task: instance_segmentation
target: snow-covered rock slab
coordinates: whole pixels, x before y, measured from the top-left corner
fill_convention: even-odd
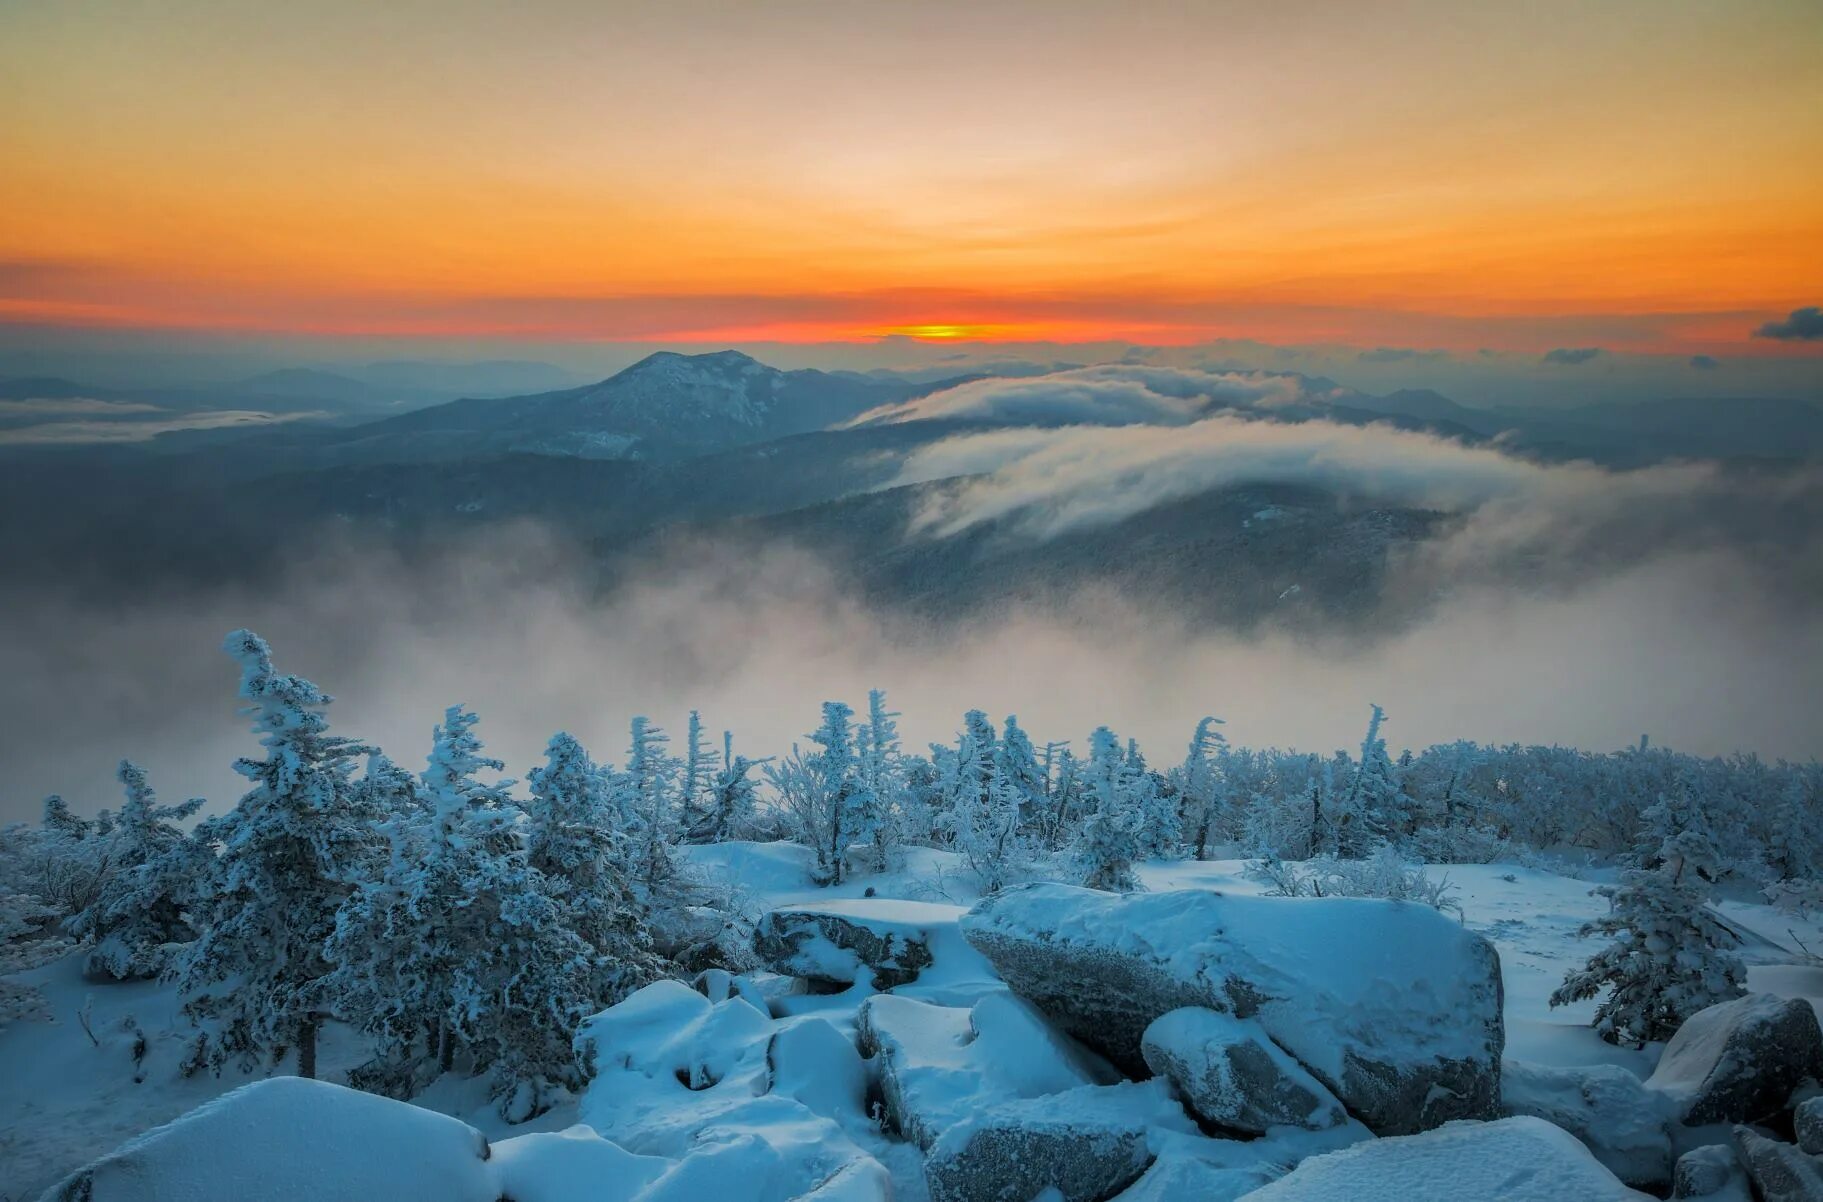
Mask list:
[[[982,1110],[947,1131],[930,1150],[924,1167],[932,1202],[1006,1202],[1036,1198],[1051,1189],[1065,1202],[1094,1202],[1111,1197],[1139,1179],[1153,1161],[1147,1133],[1155,1123],[1170,1120],[1168,1109],[1177,1110],[1177,1122],[1187,1125],[1180,1112],[1155,1086],[1127,1083],[1111,1086],[1085,1086],[1067,1093],[1001,1103]]]
[[[866,1068],[854,1043],[823,1018],[808,1018],[780,1029],[772,1036],[766,1051],[767,1092],[797,1099],[818,1115],[833,1116],[862,1113],[866,1088]]]
[[[1643,1202],[1649,1196],[1630,1189],[1598,1162],[1579,1140],[1554,1125],[1532,1117],[1514,1117],[1491,1122],[1455,1122],[1422,1134],[1369,1141],[1303,1161],[1291,1173],[1247,1197],[1252,1202],[1414,1202],[1419,1199],[1498,1200],[1508,1202]]]
[[[1805,1153],[1795,1145],[1771,1139],[1744,1126],[1736,1126],[1733,1131],[1735,1146],[1752,1182],[1756,1196],[1763,1202],[1817,1202],[1823,1198],[1823,1161]]]
[[[875,995],[864,1002],[857,1016],[857,1039],[861,1052],[875,1060],[888,1123],[908,1140],[927,1150],[948,1130],[990,1104],[1055,1094],[1107,1080],[1078,1050],[1069,1046],[1029,1004],[1003,991],[983,999],[971,1009],[935,1005],[889,994]]]
[[[1704,1009],[1689,1018],[1669,1041],[1647,1086],[1663,1093],[1684,1125],[1756,1121],[1783,1110],[1795,1088],[1808,1078],[1823,1076],[1823,1033],[1810,1003],[1799,999],[1782,999],[1769,994],[1753,994]]]
[[[931,940],[933,928],[954,927],[964,908],[933,903],[880,899],[851,899],[779,908],[763,915],[752,936],[755,951],[771,970],[805,980],[822,989],[841,990],[860,982],[882,990],[908,984],[933,962]]]
[[[282,1076],[245,1085],[137,1138],[68,1177],[44,1195],[45,1202],[246,1202],[251,1199],[365,1202],[380,1199],[414,1202],[497,1202],[500,1192],[484,1136],[461,1121],[408,1104],[314,1080]]]
[[[1323,1130],[1346,1122],[1347,1114],[1332,1093],[1268,1038],[1257,1022],[1204,1008],[1192,1007],[1171,1011],[1154,1021],[1142,1036],[1142,1052],[1149,1068],[1172,1082],[1190,1110],[1207,1123],[1239,1132],[1262,1134],[1279,1125]]]
[[[1611,1065],[1554,1067],[1510,1060],[1503,1063],[1501,1082],[1503,1114],[1540,1117],[1574,1134],[1607,1167],[1630,1186],[1660,1189],[1672,1179],[1672,1140],[1663,1100],[1626,1069]]]
[[[1074,1035],[1138,1076],[1146,1073],[1141,1042],[1146,1028],[1162,1014],[1190,1005],[1256,1019],[1267,1035],[1340,1098],[1354,1116],[1378,1134],[1404,1134],[1463,1117],[1490,1117],[1497,1111],[1500,1055],[1504,1041],[1500,964],[1492,944],[1429,906],[1368,899],[1298,899],[1233,896],[1200,890],[1123,896],[1058,885],[1029,885],[994,894],[962,918],[962,932],[1011,986]]]
[[[1745,1169],[1729,1145],[1706,1145],[1688,1151],[1677,1160],[1674,1170],[1671,1197],[1675,1199],[1702,1199],[1708,1202],[1753,1202],[1752,1189]]]

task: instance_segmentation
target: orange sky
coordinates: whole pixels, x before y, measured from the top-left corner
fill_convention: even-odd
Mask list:
[[[1823,300],[1823,13],[1815,0],[1574,4],[757,4],[299,5],[91,2],[0,5],[0,322],[195,330],[665,340],[846,340],[900,331],[947,337],[1184,342],[1217,337],[1534,350],[1540,319],[1631,323],[1630,350],[1795,351],[1748,336],[1757,323]]]

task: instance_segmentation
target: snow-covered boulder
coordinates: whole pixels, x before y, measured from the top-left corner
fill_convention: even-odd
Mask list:
[[[786,907],[767,912],[754,928],[753,949],[770,969],[827,990],[843,990],[859,982],[883,990],[910,983],[932,962],[931,929],[954,925],[964,909],[941,904],[881,899],[851,899]]]
[[[924,1171],[932,1202],[1004,1202],[1033,1199],[1051,1189],[1066,1202],[1095,1202],[1113,1196],[1139,1179],[1154,1159],[1148,1140],[1149,1127],[1169,1117],[1166,1107],[1177,1111],[1177,1122],[1187,1124],[1180,1111],[1154,1086],[1127,1083],[1111,1086],[1084,1086],[1066,1093],[999,1103],[981,1110],[946,1131],[927,1154]]]
[[[1649,1196],[1628,1188],[1593,1157],[1580,1141],[1553,1124],[1532,1117],[1514,1117],[1491,1122],[1454,1122],[1422,1134],[1368,1141],[1303,1161],[1290,1173],[1248,1197],[1249,1202],[1413,1202],[1417,1199],[1498,1199],[1502,1202],[1641,1202]]]
[[[1672,1139],[1662,1097],[1647,1089],[1635,1075],[1615,1065],[1554,1067],[1509,1060],[1503,1064],[1501,1082],[1503,1115],[1531,1115],[1553,1123],[1580,1139],[1604,1165],[1629,1185],[1644,1188],[1661,1188],[1672,1179]]]
[[[721,1080],[755,1041],[767,1037],[771,1021],[744,999],[734,998],[715,1004],[688,986],[673,980],[662,980],[646,986],[613,1007],[585,1020],[575,1040],[578,1051],[598,1074],[611,1067],[631,1069],[649,1076],[668,1074],[690,1090],[707,1089]]]
[[[1756,1121],[1783,1110],[1794,1089],[1808,1078],[1823,1076],[1823,1035],[1814,1009],[1802,999],[1783,999],[1767,994],[1752,994],[1705,1009],[1690,1017],[1669,1041],[1647,1086],[1665,1094],[1677,1118],[1686,1125]]]
[[[496,1202],[500,1194],[487,1142],[479,1132],[455,1119],[402,1102],[300,1077],[276,1077],[243,1086],[144,1134],[66,1178],[44,1196],[45,1202],[246,1202],[250,1199],[305,1202],[419,1202]]]
[[[921,1148],[929,1149],[943,1133],[985,1107],[998,1102],[1056,1094],[1112,1078],[1059,1035],[1031,1005],[1003,991],[984,998],[971,1009],[935,1005],[887,993],[866,999],[857,1016],[857,1039],[861,1052],[875,1061],[886,1118],[891,1127]]]
[[[1823,1155],[1823,1096],[1814,1096],[1803,1101],[1794,1109],[1794,1128],[1798,1144],[1806,1152],[1813,1155]]]
[[[1756,1196],[1763,1202],[1816,1202],[1823,1197],[1823,1161],[1805,1153],[1795,1145],[1769,1138],[1745,1126],[1736,1126],[1733,1130],[1735,1146],[1752,1182]]]
[[[577,1125],[560,1132],[533,1133],[499,1141],[493,1147],[493,1162],[502,1196],[516,1202],[646,1202],[653,1196],[648,1188],[674,1167],[666,1158],[636,1155],[607,1140],[587,1126]]]
[[[854,1043],[823,1018],[808,1018],[777,1030],[771,1038],[766,1051],[768,1092],[796,1099],[815,1113],[831,1117],[862,1112],[866,1087],[866,1069]]]
[[[1135,1075],[1144,1075],[1143,1032],[1162,1014],[1191,1005],[1256,1019],[1266,1034],[1336,1095],[1367,1127],[1379,1134],[1413,1133],[1455,1118],[1492,1116],[1497,1110],[1499,1065],[1504,1036],[1499,960],[1491,943],[1429,906],[1372,899],[1303,899],[1232,896],[1206,891],[1121,895],[1059,885],[1027,885],[988,897],[962,918],[962,932],[1012,987],[1077,1037]]]
[[[1346,1122],[1347,1115],[1333,1094],[1271,1040],[1256,1021],[1200,1007],[1188,1007],[1168,1012],[1148,1026],[1142,1038],[1142,1052],[1148,1068],[1171,1081],[1190,1110],[1207,1124],[1259,1135],[1278,1125],[1322,1130]]]
[[[711,968],[698,973],[691,982],[691,987],[713,1002],[722,1002],[734,997],[742,998],[753,1005],[763,1014],[770,1016],[771,1011],[764,993],[752,978],[744,974],[736,974],[721,968]]]
[[[1730,1146],[1717,1144],[1699,1147],[1688,1151],[1677,1160],[1674,1170],[1671,1197],[1675,1199],[1701,1199],[1707,1202],[1753,1202],[1752,1190],[1746,1171]]]

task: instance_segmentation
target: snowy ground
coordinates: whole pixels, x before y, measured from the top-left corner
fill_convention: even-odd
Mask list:
[[[81,979],[78,956],[69,956],[16,978],[44,990],[51,1018],[21,1021],[0,1032],[0,1202],[29,1200],[62,1175],[134,1136],[250,1079],[246,1076],[181,1078],[177,1072],[187,1037],[171,991],[156,983],[92,984]],[[1502,956],[1509,1058],[1548,1064],[1614,1063],[1642,1076],[1651,1070],[1656,1050],[1637,1052],[1605,1045],[1586,1027],[1593,1003],[1552,1011],[1546,1001],[1567,970],[1592,950],[1574,935],[1579,925],[1604,910],[1606,902],[1588,893],[1595,882],[1512,864],[1440,867],[1455,885],[1465,924],[1493,941]],[[728,844],[692,850],[699,869],[734,888],[753,914],[778,905],[864,895],[967,906],[977,899],[968,875],[951,854],[917,850],[903,870],[823,890],[808,882],[804,849],[789,845]],[[1749,937],[1745,949],[1752,989],[1823,1004],[1823,968],[1808,965],[1792,950],[1794,936],[1814,948],[1823,947],[1823,932],[1744,898],[1723,903],[1721,911]],[[530,1123],[508,1129],[495,1115],[479,1082],[445,1079],[419,1100],[421,1105],[462,1118],[494,1139],[564,1129],[580,1119],[592,1120],[610,1140],[624,1110],[572,1101]],[[995,986],[983,960],[961,945],[936,948],[937,967],[901,993],[947,1004],[964,1004]],[[1238,860],[1149,864],[1140,875],[1151,890],[1206,888],[1239,893],[1261,893]],[[915,1202],[926,1196],[917,1150],[860,1126],[841,1133],[890,1169],[897,1197]],[[816,1015],[850,1035],[863,990],[832,996],[794,999],[793,1014]],[[349,1032],[331,1027],[321,1052],[324,1077],[337,1081],[361,1056],[360,1041]],[[146,1033],[146,1055],[135,1064],[136,1031]]]

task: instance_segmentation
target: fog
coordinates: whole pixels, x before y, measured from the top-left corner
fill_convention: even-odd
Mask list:
[[[230,760],[257,750],[232,696],[237,676],[219,646],[227,630],[246,624],[271,640],[280,669],[307,676],[336,696],[331,723],[417,768],[445,705],[466,701],[480,712],[482,736],[521,778],[554,730],[571,730],[601,759],[624,756],[627,719],[643,712],[679,734],[690,707],[749,754],[778,753],[816,726],[818,702],[836,696],[862,706],[868,686],[887,688],[910,748],[952,735],[965,708],[1017,714],[1036,739],[1074,739],[1079,749],[1098,723],[1141,738],[1156,765],[1176,759],[1198,716],[1218,714],[1235,742],[1325,750],[1358,743],[1370,701],[1387,707],[1393,748],[1464,738],[1617,749],[1642,735],[1686,751],[1812,758],[1823,750],[1823,612],[1780,600],[1751,560],[1714,546],[1642,556],[1597,578],[1545,589],[1460,585],[1392,635],[1365,644],[1342,637],[1201,634],[1129,597],[1084,597],[1071,609],[961,621],[942,629],[862,607],[813,556],[796,547],[693,547],[610,596],[590,595],[572,549],[533,527],[496,531],[462,554],[415,566],[373,547],[328,548],[300,562],[282,587],[85,606],[45,593],[0,597],[9,621],[0,637],[0,820],[32,817],[51,791],[85,812],[118,803],[111,772],[122,755],[143,763],[164,798],[205,795],[218,810],[242,791]],[[1439,587],[1434,575],[1410,579],[1403,596]],[[1434,572],[1436,557],[1421,556],[1407,570]]]

